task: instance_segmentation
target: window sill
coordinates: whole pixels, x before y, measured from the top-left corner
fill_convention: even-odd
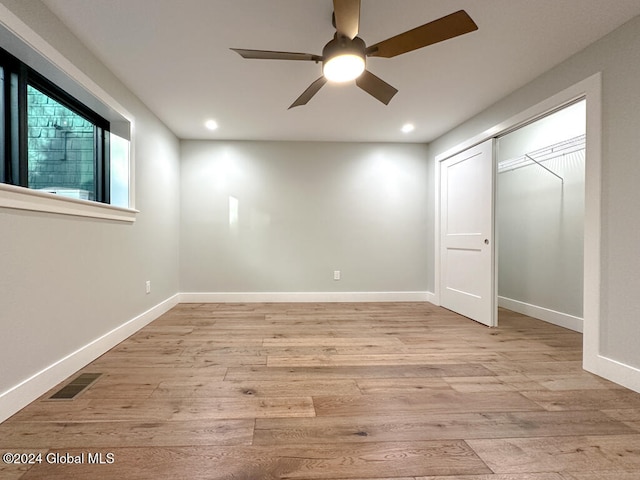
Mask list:
[[[135,222],[138,210],[113,206],[96,202],[58,196],[54,194],[6,184],[0,184],[0,207],[18,210],[24,210],[93,218],[131,223]]]

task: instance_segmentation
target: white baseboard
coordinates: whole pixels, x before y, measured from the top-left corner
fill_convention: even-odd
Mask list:
[[[121,325],[49,366],[0,395],[0,422],[5,420],[61,382],[154,320],[178,304],[179,294],[177,294]]]
[[[208,292],[190,293],[180,293],[180,303],[284,303],[307,302],[422,302],[429,301],[429,292],[423,292]]]
[[[612,359],[602,355],[598,355],[595,359],[590,359],[585,356],[583,362],[583,368],[588,371],[634,391],[640,393],[640,369],[634,367]]]
[[[583,331],[583,319],[578,317],[545,308],[500,296],[498,298],[498,306],[519,313],[557,325],[569,329],[582,333]]]

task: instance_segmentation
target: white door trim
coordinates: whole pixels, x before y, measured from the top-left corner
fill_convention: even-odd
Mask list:
[[[495,138],[575,101],[581,98],[586,98],[587,120],[586,130],[587,134],[586,153],[585,190],[584,296],[584,310],[583,367],[587,370],[637,390],[640,386],[640,379],[630,374],[629,370],[622,367],[617,363],[600,355],[601,309],[601,197],[602,113],[601,98],[602,82],[601,73],[597,73],[582,81],[442,153],[435,156],[435,222],[434,303],[440,304],[440,179],[440,163],[456,154],[491,138]],[[630,375],[634,378],[633,382],[629,379]]]

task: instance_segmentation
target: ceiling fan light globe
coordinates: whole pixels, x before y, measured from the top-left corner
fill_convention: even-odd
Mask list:
[[[343,54],[341,55],[337,55],[324,62],[323,67],[323,73],[327,80],[334,82],[341,83],[356,79],[358,77],[362,74],[365,68],[365,61],[363,57],[355,54]]]

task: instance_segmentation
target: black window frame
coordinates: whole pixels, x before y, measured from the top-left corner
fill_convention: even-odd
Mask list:
[[[28,124],[27,87],[31,86],[94,125],[94,167],[95,197],[93,201],[110,204],[110,169],[109,165],[110,153],[109,145],[110,131],[110,122],[20,60],[0,47],[0,67],[3,71],[4,81],[0,88],[4,109],[0,113],[3,117],[4,131],[0,133],[0,138],[4,139],[4,147],[1,152],[3,165],[0,170],[5,178],[0,178],[2,183],[29,188],[28,181]]]

